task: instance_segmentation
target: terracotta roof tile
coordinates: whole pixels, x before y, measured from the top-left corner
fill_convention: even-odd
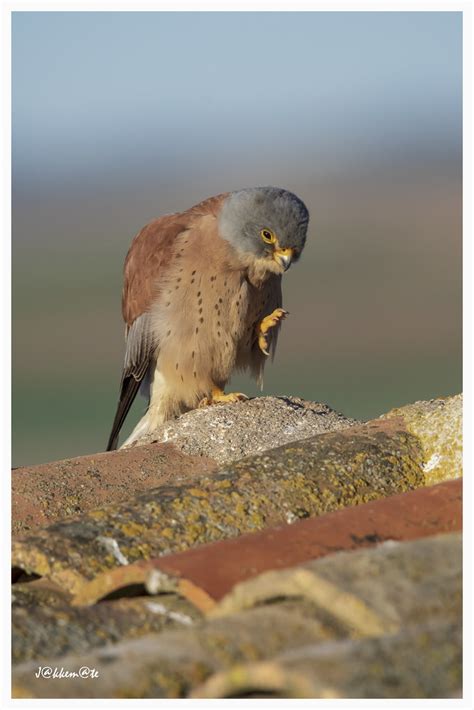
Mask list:
[[[333,555],[337,550],[371,547],[382,541],[379,529],[390,539],[411,539],[432,535],[436,532],[461,529],[461,480],[456,480],[308,520],[235,539],[195,548],[185,552],[123,567],[97,578],[74,599],[63,589],[45,579],[13,586],[13,660],[17,662],[31,658],[42,659],[66,653],[80,653],[103,644],[141,635],[200,618],[200,611],[209,613],[226,593],[241,589],[238,583],[263,571],[281,569],[322,556]],[[274,573],[277,577],[266,586],[272,595],[284,581],[286,602],[278,609],[302,613],[306,603],[306,619],[314,614],[314,601],[298,591],[298,583]],[[99,595],[111,600],[81,609],[69,605],[96,602]],[[264,578],[258,577],[258,592],[265,601]],[[159,596],[128,598],[130,594],[145,594],[145,588]],[[399,571],[398,559],[393,559],[393,570]],[[161,575],[158,581],[149,575],[154,571]],[[351,597],[343,601],[350,610]],[[444,610],[446,614],[452,599],[448,599]],[[296,593],[291,593],[291,584],[296,584]],[[338,567],[330,560],[329,570]],[[395,585],[397,593],[401,593],[400,585]],[[408,572],[415,567],[411,562]]]
[[[384,543],[375,548],[332,555],[292,570],[269,573],[237,587],[208,620],[178,631],[165,631],[84,654],[48,659],[48,665],[73,670],[85,665],[99,670],[99,678],[57,680],[34,677],[38,662],[21,663],[14,673],[14,697],[172,697],[226,695],[237,696],[252,693],[306,695],[313,697],[445,697],[459,690],[461,682],[461,648],[459,628],[462,583],[460,535],[452,533],[404,543]],[[306,600],[300,610],[286,606],[288,597],[295,601],[303,596]],[[271,662],[266,677],[260,661]],[[329,585],[337,594],[327,594]]]
[[[191,697],[198,698],[240,697],[323,698],[369,698],[373,699],[440,698],[461,697],[462,679],[462,625],[441,623],[412,627],[394,635],[341,642],[329,642],[309,645],[282,653],[269,662],[234,665],[231,669],[218,672],[191,692]]]
[[[241,460],[218,472],[198,479],[191,485],[162,486],[142,494],[133,500],[95,510],[77,519],[57,523],[13,544],[13,566],[51,579],[75,594],[100,572],[113,569],[120,565],[188,548],[195,545],[235,536],[303,516],[318,515],[350,505],[358,504],[418,487],[424,483],[420,446],[416,438],[401,429],[396,420],[386,420],[325,434]]]
[[[398,631],[400,627],[415,623],[422,623],[442,615],[444,620],[456,621],[461,608],[462,584],[462,551],[460,533],[435,536],[404,544],[392,541],[388,541],[370,549],[339,553],[286,570],[270,571],[237,585],[209,613],[209,618],[220,618],[278,598],[304,598],[313,602],[330,622],[346,630],[348,635],[382,635]]]
[[[161,425],[152,433],[140,439],[134,446],[155,441],[173,442],[183,453],[208,456],[223,465],[251,455],[312,436],[349,427],[360,422],[346,417],[330,408],[327,404],[308,401],[295,397],[281,397],[268,396],[252,398],[243,402],[195,409]]]
[[[424,471],[427,484],[433,484],[450,478],[454,478],[462,475],[462,445],[463,431],[462,420],[463,394],[448,397],[416,402],[406,406],[394,409],[383,415],[380,419],[390,419],[397,418],[401,419],[406,430],[418,438],[421,444],[424,460]]]
[[[133,584],[147,584],[151,589],[160,585],[169,585],[205,612],[237,583],[267,570],[283,568],[347,549],[372,546],[385,540],[408,540],[440,533],[460,530],[462,525],[462,480],[458,479],[403,494],[348,508],[324,515],[210,544],[198,546],[182,552],[140,562],[100,574],[82,588],[73,600],[75,604],[89,604],[112,592]],[[158,578],[151,576],[154,570],[166,574]]]
[[[35,583],[16,585],[13,593],[12,628],[13,637],[12,658],[14,663],[34,659],[39,660],[71,653],[82,653],[106,644],[172,628],[180,628],[194,623],[201,615],[190,603],[174,594],[119,599],[83,608],[73,607],[59,597],[51,604],[51,597],[46,604],[40,593],[33,588]]]
[[[461,527],[461,396],[420,403],[388,413],[386,418],[292,442],[214,470],[212,462],[177,457],[169,447],[152,446],[49,465],[42,470],[18,472],[15,489],[24,511],[13,524],[22,531],[77,508],[82,514],[38,529],[14,543],[14,697],[125,697],[148,698],[175,697],[461,697],[462,577]],[[39,666],[70,670],[77,675],[62,679],[37,677]],[[28,520],[24,513],[33,510],[35,485],[40,495],[39,517]],[[77,678],[80,667],[98,668],[98,678]],[[102,505],[108,486],[114,497],[111,505]],[[54,491],[68,490],[66,504]],[[224,431],[227,414],[218,410]],[[118,465],[121,478],[114,479],[114,466]]]
[[[140,447],[127,452],[102,453],[12,470],[12,534],[18,536],[27,534],[58,519],[75,516],[105,504],[117,503],[130,497],[131,493],[136,495],[159,485],[186,481],[213,470],[218,466],[215,462],[205,457],[186,456],[171,443]]]

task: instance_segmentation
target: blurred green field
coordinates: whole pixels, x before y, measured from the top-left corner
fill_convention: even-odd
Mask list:
[[[352,417],[365,419],[379,415],[390,408],[415,400],[450,394],[462,390],[458,358],[448,354],[443,356],[424,357],[403,361],[399,359],[362,362],[334,362],[324,358],[314,364],[292,358],[287,364],[280,358],[268,371],[263,394],[293,395],[324,402]],[[110,382],[90,376],[82,380],[78,377],[53,380],[44,378],[32,383],[14,378],[14,466],[23,465],[68,457],[103,450],[108,436],[116,402],[115,373],[110,372]],[[256,395],[260,393],[246,377],[238,376],[233,379],[237,390]],[[129,416],[129,422],[136,422],[144,409],[144,400],[138,398]],[[132,427],[129,423],[123,431],[130,431]]]

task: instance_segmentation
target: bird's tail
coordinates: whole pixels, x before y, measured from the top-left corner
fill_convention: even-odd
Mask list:
[[[116,412],[110,436],[108,442],[106,451],[111,451],[116,449],[118,444],[119,434],[128,413],[132,405],[140,386],[141,382],[132,375],[126,377],[122,380],[120,394]]]

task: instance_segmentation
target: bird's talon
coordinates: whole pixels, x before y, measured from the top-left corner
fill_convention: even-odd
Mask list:
[[[204,407],[216,404],[221,404],[232,403],[240,401],[244,401],[248,400],[248,396],[242,393],[230,393],[226,394],[220,390],[214,390],[211,396],[203,398],[199,403],[197,407]]]
[[[259,339],[258,341],[261,352],[267,356],[271,355],[270,354],[268,348],[268,342],[267,338],[265,334],[261,334],[259,335]]]
[[[258,326],[259,335],[258,336],[258,342],[260,349],[264,355],[269,356],[270,354],[268,347],[268,331],[277,325],[282,320],[290,313],[282,308],[277,308],[269,315],[262,319]]]

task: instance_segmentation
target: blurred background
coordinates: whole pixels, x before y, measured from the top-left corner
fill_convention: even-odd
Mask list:
[[[368,419],[405,403],[461,391],[461,328],[462,14],[447,12],[176,13],[154,12],[14,12],[13,17],[13,465],[18,466],[104,450],[115,409],[124,348],[121,306],[122,264],[132,237],[144,224],[163,213],[182,210],[212,194],[253,185],[277,185],[294,191],[306,202],[311,214],[309,241],[302,259],[284,278],[284,302],[291,315],[285,322],[275,363],[267,367],[264,394],[289,394],[326,402],[347,415]],[[145,406],[141,398],[129,416],[125,433],[131,430]],[[250,394],[257,391],[248,378],[239,376],[232,384]]]

